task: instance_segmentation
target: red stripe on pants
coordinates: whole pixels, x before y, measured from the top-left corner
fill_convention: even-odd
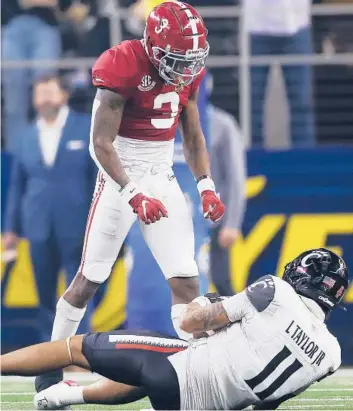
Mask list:
[[[83,250],[82,255],[81,262],[78,272],[82,272],[84,266],[87,248],[88,238],[95,212],[97,206],[105,185],[105,181],[102,174],[100,172],[99,177],[99,185],[97,190],[93,198],[92,202],[88,216],[85,235],[84,242]]]
[[[186,347],[168,347],[156,346],[145,344],[141,344],[125,343],[127,344],[121,343],[123,344],[116,344],[115,347],[117,349],[139,349],[143,350],[150,351],[165,353],[176,353],[182,351],[186,349]]]

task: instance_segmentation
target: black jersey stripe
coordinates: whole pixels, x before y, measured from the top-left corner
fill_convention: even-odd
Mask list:
[[[259,374],[251,379],[245,381],[249,386],[252,390],[253,389],[258,385],[264,381],[283,361],[291,355],[291,351],[285,346],[284,347],[267,365]]]
[[[256,391],[255,394],[262,400],[264,400],[271,395],[278,389],[297,371],[303,366],[296,358],[293,363],[286,368],[274,382],[266,389],[258,393]]]

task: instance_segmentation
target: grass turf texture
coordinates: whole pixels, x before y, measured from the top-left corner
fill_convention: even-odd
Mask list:
[[[344,370],[331,377],[310,387],[308,390],[297,397],[285,403],[279,408],[285,410],[353,410],[353,370]],[[1,410],[34,410],[32,402],[33,396],[33,380],[29,379],[17,379],[2,377],[1,382]],[[72,406],[73,410],[136,410],[147,409],[151,407],[147,398],[142,400],[128,405],[116,406],[106,406],[88,405]],[[83,384],[87,383],[87,376],[81,373],[80,378],[76,378]],[[75,380],[75,374],[72,374],[64,378]]]

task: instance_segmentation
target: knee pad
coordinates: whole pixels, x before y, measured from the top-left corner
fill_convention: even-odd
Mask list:
[[[85,261],[81,270],[82,275],[90,281],[95,283],[100,284],[104,282],[109,278],[114,262],[107,262],[89,261]]]

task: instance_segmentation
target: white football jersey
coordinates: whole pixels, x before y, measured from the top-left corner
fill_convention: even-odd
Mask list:
[[[337,370],[341,362],[341,350],[336,338],[329,332],[324,322],[325,315],[321,308],[312,300],[299,296],[289,284],[277,277],[266,275],[240,293],[221,302],[233,324],[210,337],[191,341],[190,347],[185,351],[172,355],[169,359],[177,372],[180,388],[182,409],[242,409],[250,405],[278,400],[285,400],[297,394],[319,379]]]

